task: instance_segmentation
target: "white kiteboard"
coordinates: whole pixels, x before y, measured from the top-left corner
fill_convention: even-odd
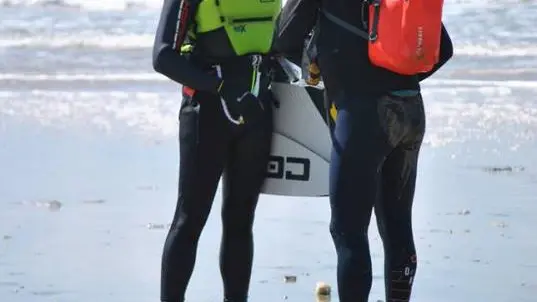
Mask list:
[[[279,104],[274,110],[274,131],[272,144],[271,159],[268,166],[267,177],[261,193],[276,195],[297,196],[328,196],[329,166],[331,147],[331,139],[329,129],[327,125],[324,104],[323,89],[309,86],[302,82],[290,83],[272,83],[272,91]]]

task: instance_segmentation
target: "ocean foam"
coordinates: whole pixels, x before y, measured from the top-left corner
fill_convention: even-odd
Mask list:
[[[162,1],[156,0],[1,0],[0,4],[5,7],[20,6],[48,6],[67,7],[80,8],[90,10],[122,10],[135,7],[146,8],[157,8],[162,5]]]
[[[7,121],[11,119],[33,122],[46,126],[51,126],[69,129],[73,127],[94,127],[107,132],[114,132],[128,129],[143,136],[165,138],[176,136],[177,130],[177,115],[180,104],[180,97],[178,93],[127,92],[121,91],[73,91],[36,90],[19,92],[7,91],[0,91],[0,119]],[[517,103],[513,95],[506,95],[505,91],[492,89],[484,91],[474,90],[470,93],[480,93],[483,97],[479,99],[480,103],[472,102],[467,88],[449,95],[449,92],[433,88],[423,90],[426,101],[427,129],[425,144],[436,147],[451,143],[480,139],[505,142],[509,144],[518,144],[534,139],[537,132],[537,107],[530,101]]]

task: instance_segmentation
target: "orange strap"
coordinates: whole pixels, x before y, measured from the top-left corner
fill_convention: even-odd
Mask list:
[[[182,93],[187,96],[192,97],[193,97],[196,91],[192,88],[183,85],[182,88]]]

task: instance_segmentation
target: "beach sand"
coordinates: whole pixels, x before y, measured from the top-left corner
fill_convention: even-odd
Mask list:
[[[162,246],[175,208],[178,162],[176,134],[179,87],[151,70],[151,45],[161,2],[152,0],[128,2],[117,1],[103,8],[90,1],[20,1],[3,2],[0,12],[0,148],[0,302],[158,302]],[[535,302],[537,298],[537,238],[532,232],[537,229],[537,97],[537,38],[533,32],[537,3],[476,1],[447,1],[446,22],[455,42],[455,58],[423,86],[427,118],[427,136],[421,153],[413,219],[419,261],[412,302]],[[314,289],[320,280],[332,285],[332,301],[337,301],[335,254],[328,229],[329,207],[327,198],[295,198],[261,196],[255,223],[256,249],[250,301],[260,302],[289,301],[315,301]],[[221,194],[219,189],[212,212],[200,242],[196,266],[187,295],[190,302],[221,301],[221,281],[218,266]],[[373,218],[370,233],[375,278],[370,302],[383,301],[383,251]]]
[[[158,296],[161,250],[174,207],[177,167],[176,144],[173,138],[157,144],[148,143],[134,137],[109,137],[38,128],[27,130],[18,125],[1,135],[0,237],[0,296],[3,301],[155,301]],[[414,293],[415,301],[533,301],[537,290],[537,280],[535,276],[537,243],[531,231],[537,227],[535,198],[537,191],[536,157],[531,150],[500,154],[466,151],[463,143],[459,148],[447,147],[437,149],[426,146],[422,153],[414,214],[414,224],[419,261]],[[335,255],[328,230],[329,208],[327,198],[290,198],[262,196],[258,210],[255,229],[256,253],[251,289],[252,301],[314,301],[315,283],[321,280],[334,286],[333,301],[337,301],[335,274]],[[221,284],[217,261],[220,235],[220,193],[218,193],[212,213],[201,239],[197,264],[188,294],[192,301],[220,301]],[[370,231],[374,264],[374,284],[371,301],[383,300],[382,275],[382,247],[373,221]],[[296,283],[284,283],[285,276],[296,276]]]

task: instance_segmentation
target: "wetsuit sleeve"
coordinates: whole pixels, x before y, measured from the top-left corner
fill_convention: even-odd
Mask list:
[[[316,22],[320,4],[319,0],[288,0],[284,6],[277,20],[275,35],[275,41],[273,45],[273,50],[275,54],[286,56],[292,62],[300,66],[306,39],[311,32]]]
[[[418,75],[419,81],[422,81],[429,77],[441,68],[453,55],[453,45],[450,37],[443,23],[442,25],[442,29],[440,45],[440,50],[439,61],[432,70],[426,73],[422,73]]]
[[[155,71],[164,75],[170,79],[178,83],[192,88],[196,90],[201,90],[216,93],[220,84],[220,80],[217,76],[209,74],[198,68],[188,60],[186,56],[182,55],[180,50],[182,45],[185,40],[189,28],[194,21],[198,0],[164,0],[164,2],[156,32],[153,50],[153,67]]]

